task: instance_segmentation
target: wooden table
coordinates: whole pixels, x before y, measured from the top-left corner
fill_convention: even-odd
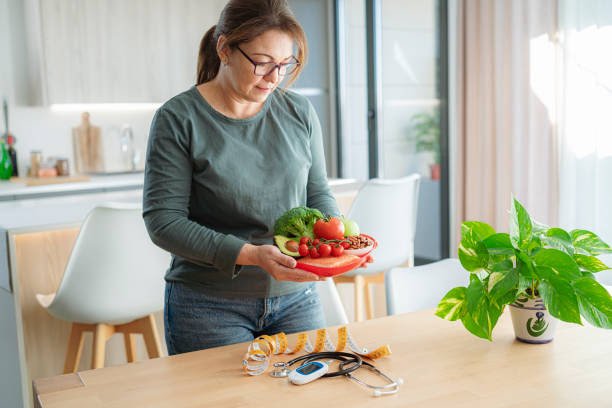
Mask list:
[[[404,382],[397,394],[374,398],[369,390],[343,377],[324,379],[302,386],[291,385],[284,379],[271,378],[267,373],[253,378],[241,372],[240,362],[247,347],[246,343],[95,370],[34,381],[35,392],[41,407],[194,407],[204,406],[227,407],[285,407],[289,406],[330,407],[392,406],[523,407],[534,404],[540,407],[612,406],[612,331],[560,323],[554,342],[543,345],[529,345],[514,340],[509,313],[504,314],[494,332],[494,342],[489,342],[472,336],[458,323],[451,323],[433,316],[431,310],[371,320],[350,325],[350,331],[361,346],[372,347],[388,342],[394,354],[375,361],[375,365],[393,378],[402,377]],[[376,383],[376,378],[360,373],[360,377]],[[284,356],[273,361],[286,361],[288,357]]]

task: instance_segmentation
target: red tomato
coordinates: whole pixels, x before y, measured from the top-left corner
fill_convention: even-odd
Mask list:
[[[332,249],[330,245],[324,243],[319,245],[318,251],[321,257],[329,256],[331,252]]]
[[[316,247],[311,247],[309,251],[310,256],[313,258],[319,258],[320,256],[320,255]]]
[[[309,245],[311,241],[311,238],[307,236],[305,236],[301,238],[299,242],[300,245],[303,244]]]
[[[300,256],[308,256],[309,252],[308,245],[306,244],[300,244],[298,248],[298,252]]]
[[[342,249],[346,249],[350,248],[350,243],[345,241],[341,242],[340,245],[344,248]]]
[[[337,239],[343,239],[344,233],[344,224],[340,219],[335,217],[325,219],[321,219],[316,222],[314,226],[314,233],[316,237],[330,240]]]
[[[320,242],[320,240],[316,238],[312,241],[312,245],[314,246],[318,246]]]
[[[338,257],[342,255],[344,251],[344,248],[340,245],[336,244],[332,246],[331,251],[331,255],[335,257]]]

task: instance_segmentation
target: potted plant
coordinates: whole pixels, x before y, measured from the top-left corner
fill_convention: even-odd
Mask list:
[[[437,316],[451,321],[460,320],[468,331],[479,337],[491,340],[492,331],[506,305],[510,305],[517,340],[533,343],[544,343],[552,340],[557,319],[582,325],[581,316],[594,326],[612,329],[612,295],[595,280],[594,274],[609,268],[595,256],[612,252],[609,246],[591,231],[578,229],[568,232],[560,228],[550,228],[531,219],[528,213],[518,201],[512,198],[509,233],[498,233],[487,223],[471,221],[462,223],[462,238],[458,251],[461,264],[469,273],[469,286],[452,288],[442,299],[435,312]]]
[[[416,148],[417,152],[433,152],[434,156],[434,163],[430,164],[430,178],[436,180],[440,178],[440,157],[439,140],[440,128],[439,109],[436,107],[433,114],[421,113],[412,116],[410,120],[413,137],[416,142]]]

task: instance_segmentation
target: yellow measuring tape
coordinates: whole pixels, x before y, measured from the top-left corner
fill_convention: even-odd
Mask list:
[[[343,351],[347,346],[354,353],[370,359],[377,359],[391,354],[390,346],[386,345],[382,346],[370,352],[367,349],[358,347],[356,343],[348,331],[347,327],[340,327],[338,330],[338,340],[335,348],[327,334],[327,329],[321,329],[317,330],[315,344],[313,347],[306,333],[299,333],[296,345],[292,349],[288,348],[287,336],[282,332],[273,336],[263,335],[257,338],[250,344],[246,353],[242,361],[242,368],[247,374],[255,376],[263,373],[268,369],[272,355],[283,354],[291,354],[299,352],[303,350],[308,353],[314,353],[322,351]]]

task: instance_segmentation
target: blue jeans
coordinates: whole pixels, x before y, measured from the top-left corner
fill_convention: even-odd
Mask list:
[[[234,298],[213,296],[201,293],[187,284],[178,282],[166,282],[164,315],[166,344],[170,355],[250,341],[263,334],[273,335],[280,332],[293,333],[318,329],[326,326],[320,299],[314,283],[310,284],[300,291],[283,296],[267,298]]]

